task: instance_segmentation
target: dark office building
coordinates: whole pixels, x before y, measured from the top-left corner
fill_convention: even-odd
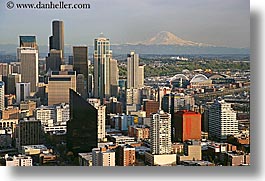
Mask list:
[[[9,74],[7,77],[7,81],[6,86],[7,84],[6,94],[11,94],[15,95],[16,93],[16,83],[21,82],[21,75],[19,74]]]
[[[63,21],[59,21],[57,20],[52,22],[52,36],[49,37],[49,45],[50,45],[49,49],[51,50],[53,49],[58,50],[62,50],[62,57],[64,57],[64,25]]]
[[[97,109],[86,101],[79,95],[74,91],[70,88],[70,119],[67,123],[67,147],[69,151],[71,151],[75,154],[82,152],[91,152],[93,148],[97,148],[97,139],[98,141],[97,135],[98,137],[97,131],[98,113]]]
[[[73,70],[77,72],[77,76],[79,74],[83,74],[84,78],[84,83],[83,81],[84,86],[84,90],[83,89],[82,93],[80,92],[82,96],[82,97],[87,98],[87,94],[88,80],[88,47],[86,46],[74,46],[73,49]],[[85,94],[84,96],[84,91],[86,92]]]
[[[48,55],[48,57],[46,57],[46,72],[50,70],[53,71],[59,71],[60,69],[60,67],[63,61],[62,52],[62,50],[58,50],[52,49]]]
[[[30,145],[36,145],[41,144],[41,122],[38,120],[33,119],[35,118],[30,118],[28,119],[20,120],[17,129],[18,127],[18,138],[19,148],[20,150],[21,146]]]

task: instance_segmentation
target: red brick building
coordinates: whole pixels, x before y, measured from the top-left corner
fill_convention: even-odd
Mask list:
[[[156,113],[159,109],[159,102],[152,100],[147,100],[149,101],[144,101],[143,108],[144,111],[146,111],[146,117],[151,117],[149,116],[153,113]]]
[[[142,140],[150,138],[149,137],[149,128],[143,125],[131,125],[133,126],[129,126],[128,129],[128,136],[133,137],[134,137],[138,140]]]
[[[173,130],[172,137],[174,142],[179,141],[183,142],[187,140],[200,140],[201,138],[201,115],[200,113],[186,110],[182,111],[179,111],[175,113],[173,118],[172,125]]]

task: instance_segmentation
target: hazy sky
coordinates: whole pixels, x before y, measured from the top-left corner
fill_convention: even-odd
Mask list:
[[[139,1],[127,0],[64,0],[65,3],[89,3],[92,9],[84,10],[44,10],[14,9],[10,10],[6,8],[6,3],[10,0],[0,0],[0,44],[4,44],[9,43],[14,44],[18,44],[18,36],[21,34],[33,34],[37,36],[37,41],[39,45],[48,45],[48,38],[51,34],[51,24],[52,20],[57,19],[63,20],[65,25],[65,44],[78,45],[93,45],[93,39],[103,32],[106,37],[110,38],[111,43],[130,43],[142,41],[150,38],[160,31],[169,31],[184,39],[198,42],[231,47],[250,47],[250,11],[249,0],[143,0]],[[17,3],[25,3],[39,2],[46,3],[52,1],[56,3],[63,0],[12,0]]]

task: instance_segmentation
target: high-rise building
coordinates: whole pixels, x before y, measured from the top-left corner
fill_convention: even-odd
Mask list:
[[[140,87],[144,87],[144,69],[145,65],[141,64],[139,66],[138,81],[138,86]]]
[[[111,61],[112,57],[112,50],[110,50],[110,41],[101,34],[100,37],[94,40],[94,97],[99,98],[101,99],[106,98],[108,99],[111,95],[111,85],[115,87],[116,86],[118,85],[118,79],[116,84],[117,72],[117,68],[111,68],[116,66],[116,61]]]
[[[28,96],[29,98],[30,94],[30,83],[24,83],[18,82],[20,83],[16,83],[16,102],[19,103],[22,101],[25,101]]]
[[[61,105],[56,105],[55,108],[55,122],[59,124],[61,123],[65,123],[65,122],[69,121],[70,115],[70,109],[69,104],[59,104]]]
[[[21,149],[21,146],[30,145],[39,145],[41,142],[41,122],[37,120],[34,119],[36,118],[31,118],[27,119],[25,118],[24,120],[20,120],[18,126],[18,148]]]
[[[49,47],[50,45],[49,49],[51,50],[53,49],[57,50],[61,50],[62,52],[62,56],[64,59],[64,25],[63,21],[60,21],[56,20],[52,22],[52,36],[49,37]]]
[[[21,62],[10,62],[10,74],[15,73],[20,74],[21,70]]]
[[[200,113],[186,110],[182,111],[178,111],[176,114],[175,112],[172,123],[172,138],[173,142],[183,142],[189,140],[200,140],[201,138],[201,115]]]
[[[110,62],[110,92],[111,96],[117,97],[118,93],[118,86],[119,74],[118,63],[116,59],[111,59]]]
[[[19,48],[17,49],[17,53],[18,61],[22,62],[21,63],[21,81],[24,82],[30,82],[31,90],[33,92],[37,92],[38,81],[39,77],[38,66],[38,50],[33,48]]]
[[[87,97],[87,93],[85,83],[85,78],[83,74],[78,74],[76,78],[76,90],[80,95],[81,93],[81,95],[85,100]]]
[[[5,83],[2,81],[0,81],[0,111],[3,111],[5,108],[5,96],[4,98],[5,94]]]
[[[51,119],[56,125],[65,124],[69,119],[70,115],[69,104],[57,104],[59,105],[47,106],[41,106],[37,108],[34,110],[34,114],[36,119],[41,121],[42,125],[46,125],[50,123],[49,122]]]
[[[19,47],[30,47],[34,49],[38,49],[38,47],[36,41],[36,36],[28,35],[30,36],[19,36]]]
[[[98,129],[97,131],[98,135],[98,142],[104,141],[106,134],[105,130],[106,114],[106,106],[100,104],[100,99],[88,99],[88,102],[96,108],[98,112],[98,121],[97,125]]]
[[[144,67],[143,65],[139,66],[139,55],[134,52],[131,52],[131,53],[127,55],[127,88],[139,88],[143,86]]]
[[[98,117],[98,111],[95,107],[90,104],[79,95],[73,90],[71,88],[70,93],[70,119],[67,123],[67,146],[69,150],[74,152],[76,154],[82,152],[91,152],[93,148],[97,148],[98,135],[97,131]]]
[[[83,86],[85,90],[84,91],[86,92],[78,92],[83,96],[81,97],[87,98],[87,94],[88,78],[88,50],[87,46],[74,46],[73,49],[73,60],[74,70],[76,71],[77,75],[79,74],[83,74],[84,78],[83,82],[84,86]]]
[[[155,155],[166,154],[170,154],[172,149],[171,136],[171,115],[161,110],[160,110],[156,113],[152,114],[151,119],[150,137],[151,141],[151,154]]]
[[[15,95],[16,93],[16,83],[17,83],[21,82],[21,74],[13,73],[11,74],[9,74],[7,78],[7,89],[6,93],[9,94]]]
[[[127,89],[126,92],[126,103],[127,105],[130,104],[128,105],[133,104],[138,104],[142,103],[140,101],[140,90],[136,88],[129,88],[131,89]]]
[[[0,76],[8,76],[10,73],[11,72],[10,67],[8,63],[0,63]]]
[[[68,65],[73,65],[73,56],[71,55],[69,56],[68,57]]]
[[[88,77],[88,97],[93,97],[94,93],[93,94],[94,89],[93,91],[94,87],[94,81],[93,74],[89,74]]]
[[[156,113],[159,109],[159,102],[152,100],[146,100],[145,102],[144,100],[143,109],[145,112],[146,110],[146,117],[150,117],[152,113]]]
[[[108,115],[109,113],[116,114],[122,114],[123,110],[122,107],[122,103],[116,100],[118,99],[114,97],[110,97],[109,103],[108,101],[106,104],[106,110]]]
[[[226,139],[228,135],[233,135],[238,133],[238,122],[236,118],[236,112],[231,108],[231,104],[227,103],[223,100],[215,100],[209,110],[209,136],[213,138],[224,139]]]
[[[62,50],[60,50],[52,49],[46,58],[46,71],[50,71],[48,70],[55,71],[59,71],[60,69],[60,67],[63,61],[62,52]]]
[[[175,94],[171,93],[173,94],[167,94],[163,96],[162,101],[162,109],[166,112],[173,114],[177,112],[178,111],[185,110],[189,110],[194,111],[195,102],[194,97],[193,97],[189,95],[184,95],[183,93]]]
[[[48,105],[51,105],[63,103],[69,103],[69,89],[74,89],[72,90],[76,91],[76,72],[74,71],[54,71],[52,72],[51,73],[51,77],[49,77],[48,82]]]

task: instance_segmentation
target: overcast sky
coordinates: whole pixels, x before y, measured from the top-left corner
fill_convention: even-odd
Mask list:
[[[33,34],[37,36],[37,41],[39,45],[48,45],[48,38],[51,34],[51,22],[55,19],[63,20],[65,25],[65,44],[78,45],[93,45],[93,39],[103,32],[106,37],[110,38],[111,43],[132,43],[142,41],[150,38],[160,31],[168,31],[173,33],[181,38],[197,42],[232,47],[250,47],[250,11],[249,0],[143,0],[139,1],[127,0],[64,0],[65,3],[89,3],[92,9],[86,10],[44,10],[12,9],[10,10],[6,8],[6,3],[10,0],[0,0],[0,44],[4,44],[9,43],[14,44],[18,44],[18,36],[21,34]],[[19,3],[27,2],[28,3],[34,2],[38,3],[40,0],[13,0],[14,2]],[[56,3],[63,0],[41,0],[43,4],[52,1]]]

